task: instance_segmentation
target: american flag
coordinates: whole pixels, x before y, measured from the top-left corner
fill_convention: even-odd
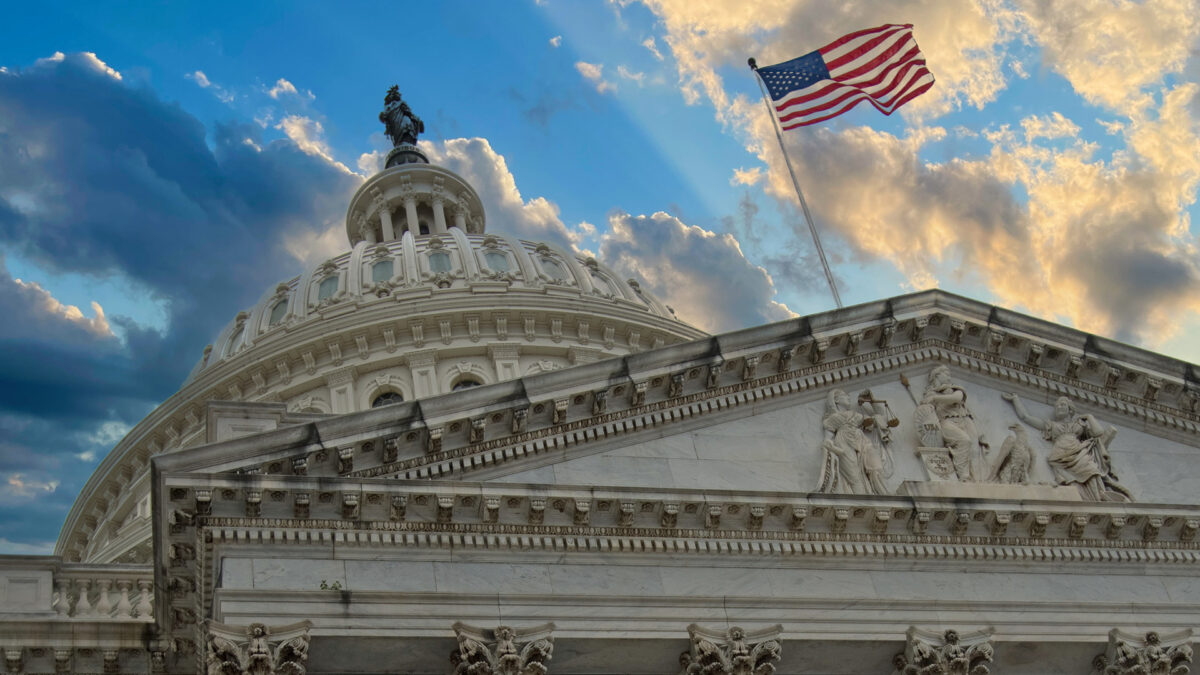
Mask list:
[[[835,117],[866,100],[888,116],[897,108],[932,87],[934,78],[912,34],[912,24],[888,24],[848,34],[815,51],[785,62],[756,69],[771,96],[781,126],[785,130],[816,123]]]

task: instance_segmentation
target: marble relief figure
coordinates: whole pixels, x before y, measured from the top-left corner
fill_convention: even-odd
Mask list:
[[[985,458],[989,445],[977,428],[971,411],[967,404],[967,395],[964,389],[953,384],[949,367],[940,364],[932,370],[922,397],[914,413],[914,421],[923,447],[945,447],[949,452],[958,481],[982,482],[989,477]]]
[[[1105,425],[1091,415],[1079,413],[1071,400],[1066,397],[1058,397],[1051,418],[1043,418],[1030,414],[1015,393],[1005,393],[1002,397],[1012,404],[1018,417],[1027,424],[1042,431],[1044,438],[1054,444],[1048,460],[1059,485],[1076,485],[1084,499],[1095,501],[1132,501],[1132,494],[1119,483],[1112,469],[1108,448],[1117,432],[1115,427]]]
[[[828,394],[822,425],[824,436],[822,447],[824,454],[822,475],[818,491],[854,494],[889,494],[883,480],[892,474],[892,463],[890,448],[890,429],[897,421],[886,412],[886,403],[872,399],[869,391],[863,392],[856,407],[845,390],[835,389]]]
[[[1017,422],[1008,427],[1012,433],[1002,442],[999,454],[989,476],[989,482],[995,482],[1009,484],[1029,484],[1035,453],[1029,442],[1028,435],[1024,427]]]

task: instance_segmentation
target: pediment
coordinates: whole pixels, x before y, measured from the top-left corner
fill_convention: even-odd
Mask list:
[[[183,452],[156,460],[165,471],[285,474],[354,478],[440,479],[557,485],[793,492],[869,493],[1051,500],[1128,497],[1141,502],[1195,504],[1200,493],[1200,469],[1193,470],[1200,441],[1190,365],[944,293],[930,292],[746,330],[420,401],[318,421]],[[1061,397],[1071,405],[1056,415],[1055,404]],[[948,382],[930,385],[936,369]],[[1016,393],[1022,413],[1005,397]]]

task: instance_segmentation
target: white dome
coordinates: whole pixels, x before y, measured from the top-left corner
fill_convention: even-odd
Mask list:
[[[182,387],[121,440],[89,480],[68,517],[56,551],[67,560],[140,562],[149,559],[149,459],[156,455],[269,428],[312,419],[313,415],[348,413],[399,400],[410,400],[703,337],[704,333],[676,319],[668,308],[593,259],[578,257],[551,245],[484,233],[484,211],[475,191],[453,172],[426,164],[414,146],[401,146],[400,162],[367,180],[352,199],[347,215],[347,232],[352,249],[268,290],[254,307],[238,313],[211,344]],[[237,401],[239,422],[215,421],[213,409]]]

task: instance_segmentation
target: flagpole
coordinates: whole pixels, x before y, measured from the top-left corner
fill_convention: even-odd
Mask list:
[[[843,305],[815,225],[797,179],[783,140],[780,127],[774,111],[771,106],[762,78],[758,75],[756,61],[751,57],[748,61],[750,67],[755,73],[755,78],[758,82],[769,116],[772,120],[776,135],[795,190],[798,197],[812,237],[827,281],[837,308],[842,309]]]

